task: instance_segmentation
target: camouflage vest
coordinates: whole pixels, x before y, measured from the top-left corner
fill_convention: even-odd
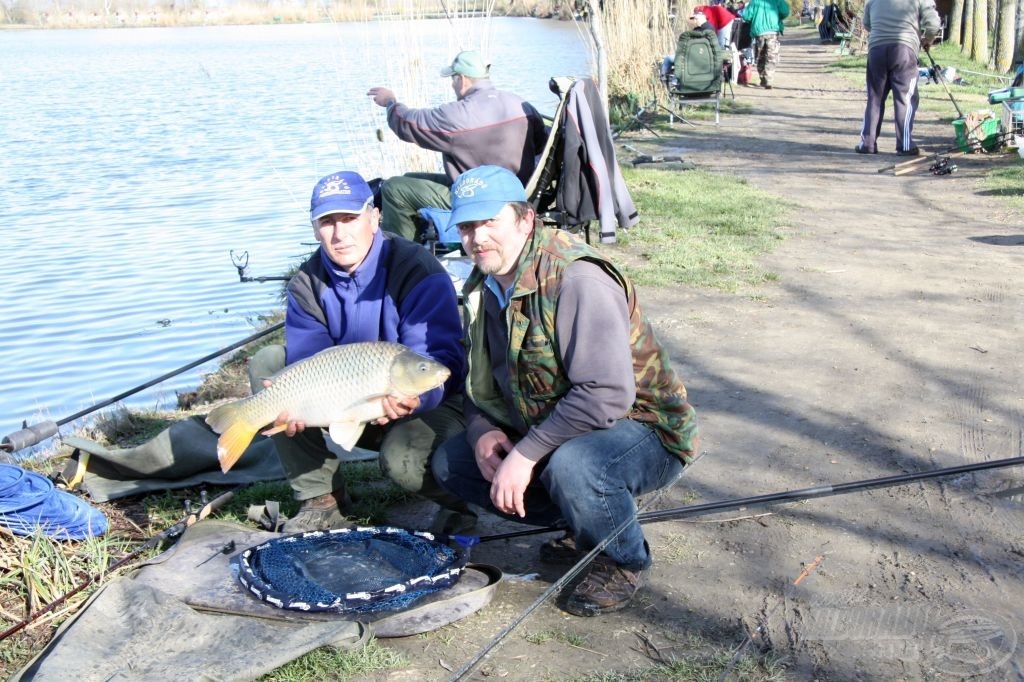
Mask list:
[[[640,309],[633,284],[605,258],[590,246],[562,231],[544,227],[538,223],[518,268],[516,282],[506,314],[509,337],[507,366],[513,369],[510,374],[511,401],[527,425],[538,424],[546,418],[571,385],[552,349],[556,347],[555,314],[560,282],[565,269],[575,260],[587,259],[601,266],[626,292],[630,318],[633,364],[637,390],[635,401],[627,418],[652,425],[667,450],[688,462],[696,455],[697,428],[694,408],[687,402],[685,388],[672,369],[668,356],[655,337],[652,327]],[[474,404],[498,424],[508,427],[513,423],[506,411],[506,405],[490,374],[491,365],[483,335],[483,275],[475,269],[464,288],[468,329],[470,370],[466,385],[467,394]]]

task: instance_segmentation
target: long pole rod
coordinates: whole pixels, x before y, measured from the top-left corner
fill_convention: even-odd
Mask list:
[[[922,480],[959,475],[985,470],[1024,464],[1024,457],[1015,457],[913,473],[798,489],[756,496],[730,499],[638,514],[637,518],[641,524],[704,515],[717,512],[779,503],[804,501],[810,499],[850,493],[864,490],[902,485]],[[478,542],[484,542],[566,530],[559,527],[545,527],[479,537]]]
[[[6,436],[0,442],[0,450],[15,452],[36,444],[56,434],[58,428],[81,417],[113,404],[127,397],[158,384],[168,379],[214,359],[223,354],[252,342],[282,328],[285,323],[279,322],[230,345],[151,380],[57,421],[45,421],[31,426],[26,424],[22,429]]]
[[[836,485],[827,485],[763,495],[681,507],[667,510],[639,513],[636,518],[642,523],[647,523],[680,518],[745,507],[784,502],[793,502],[869,489],[895,486],[938,477],[958,475],[977,471],[1024,464],[1024,457],[1016,457],[922,472],[855,481]],[[569,571],[547,589],[523,612],[518,616],[473,657],[449,678],[450,682],[457,682],[463,679],[515,628],[529,615],[583,570],[598,553],[616,536],[624,530],[628,520],[613,531],[605,540],[579,560]],[[551,527],[480,537],[479,542],[564,530],[556,527]]]

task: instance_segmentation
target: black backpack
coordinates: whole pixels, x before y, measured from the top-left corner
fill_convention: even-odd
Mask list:
[[[718,92],[723,78],[723,61],[717,36],[712,31],[686,31],[679,36],[673,70],[676,81],[675,91],[684,96],[700,96]]]

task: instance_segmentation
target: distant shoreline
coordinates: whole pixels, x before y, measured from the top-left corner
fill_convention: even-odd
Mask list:
[[[0,30],[39,29],[89,29],[211,26],[325,23],[341,22],[424,19],[445,19],[450,17],[444,12],[435,9],[381,14],[371,5],[349,6],[333,6],[329,13],[324,13],[322,5],[271,7],[235,3],[230,7],[209,10],[196,8],[170,12],[155,8],[143,11],[133,10],[114,10],[101,14],[94,11],[67,9],[56,12],[36,11],[23,6],[19,11],[21,16],[8,17],[21,21],[0,24]],[[563,19],[573,19],[572,5],[548,0],[517,0],[508,5],[501,16]],[[461,8],[451,14],[451,19],[460,19],[491,16],[485,9]]]

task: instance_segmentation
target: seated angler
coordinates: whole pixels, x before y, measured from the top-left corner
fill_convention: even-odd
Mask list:
[[[382,226],[386,230],[413,240],[417,239],[415,219],[420,208],[431,207],[446,209],[450,207],[450,185],[461,172],[483,165],[496,165],[510,170],[525,184],[529,179],[546,140],[544,120],[534,107],[516,95],[495,88],[490,79],[490,66],[478,51],[465,51],[458,54],[451,65],[441,70],[442,77],[450,77],[456,100],[433,108],[412,108],[398,101],[394,92],[387,87],[373,87],[367,93],[376,104],[387,109],[388,125],[401,140],[441,153],[444,173],[410,173],[386,179],[382,188]]]

